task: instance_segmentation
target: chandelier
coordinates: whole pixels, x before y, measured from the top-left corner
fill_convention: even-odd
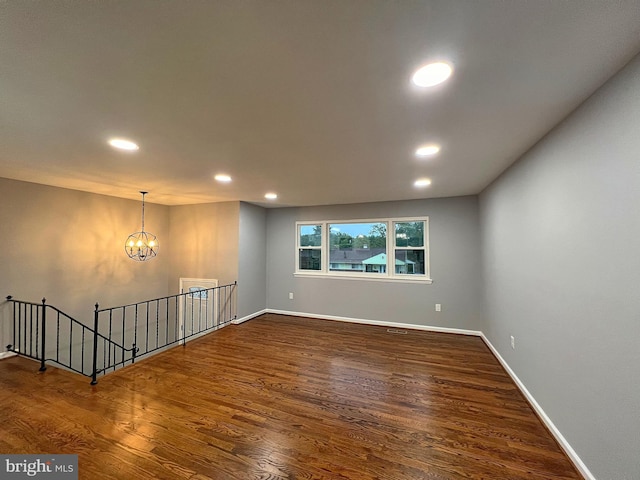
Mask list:
[[[142,222],[141,231],[131,234],[127,239],[125,245],[125,251],[132,260],[143,262],[156,257],[159,246],[156,235],[144,231],[144,217],[145,195],[149,192],[141,191],[142,197]]]

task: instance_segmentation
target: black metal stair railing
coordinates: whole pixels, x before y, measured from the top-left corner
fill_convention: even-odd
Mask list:
[[[52,362],[74,372],[90,377],[97,371],[103,371],[111,367],[106,357],[96,358],[95,352],[98,346],[113,352],[118,352],[117,363],[121,365],[135,361],[136,347],[127,348],[100,334],[95,335],[93,329],[46,302],[44,297],[41,304],[13,299],[10,295],[6,300],[13,305],[11,314],[13,326],[12,343],[6,346],[8,351],[36,360],[40,362],[40,371],[46,370],[46,362]]]
[[[13,342],[6,347],[8,351],[40,361],[40,371],[46,370],[46,363],[51,362],[77,373],[91,377],[91,384],[96,385],[98,377],[131,363],[135,363],[136,359],[153,353],[226,326],[236,319],[236,292],[237,282],[227,285],[203,289],[198,288],[178,294],[126,305],[101,309],[95,304],[93,327],[88,326],[42,300],[41,304],[16,300],[9,296],[7,300],[12,306]]]
[[[235,297],[237,282],[231,284],[203,289],[199,288],[173,295],[116,307],[102,309],[96,304],[94,324],[95,331],[99,332],[107,339],[124,344],[136,345],[136,359],[180,343],[185,343],[190,339],[218,329],[229,324],[237,318]],[[109,352],[102,353],[108,356]]]

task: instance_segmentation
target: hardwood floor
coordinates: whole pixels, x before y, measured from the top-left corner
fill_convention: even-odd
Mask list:
[[[195,480],[374,479],[396,480],[495,479],[521,480],[582,479],[480,338],[416,331],[389,333],[386,328],[268,314],[241,325],[229,327],[101,378],[94,388],[88,379],[50,367],[44,374],[38,372],[38,363],[15,357],[0,362],[0,453],[78,453],[80,479],[191,479]]]

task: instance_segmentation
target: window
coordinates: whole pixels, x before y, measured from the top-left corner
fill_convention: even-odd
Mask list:
[[[428,264],[428,217],[416,218],[381,219],[357,221],[337,221],[297,222],[296,227],[296,275],[345,277],[371,279],[416,281],[430,283]]]
[[[208,291],[205,287],[195,286],[191,286],[193,287],[189,287],[189,297],[195,299],[207,300],[208,298]]]
[[[386,223],[380,222],[370,223],[329,223],[329,272],[352,271],[374,273],[386,273]]]
[[[303,224],[298,226],[297,230],[298,262],[297,270],[308,271],[320,271],[322,262],[322,243],[323,225],[319,224],[307,225]]]
[[[395,238],[395,273],[402,275],[423,275],[426,273],[425,266],[425,233],[424,235],[426,221],[410,221],[408,222],[394,222]]]

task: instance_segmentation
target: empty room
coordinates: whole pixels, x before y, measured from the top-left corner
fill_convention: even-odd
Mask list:
[[[640,255],[640,3],[636,0],[103,0],[7,0],[0,5],[0,478],[256,480],[458,480],[640,480]]]

